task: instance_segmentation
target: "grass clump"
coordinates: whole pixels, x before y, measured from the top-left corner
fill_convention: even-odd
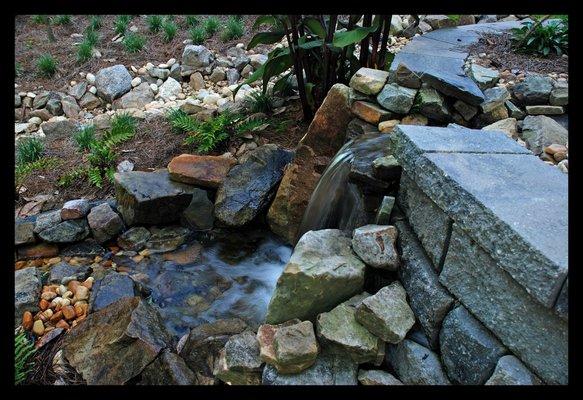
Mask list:
[[[57,16],[53,18],[53,23],[56,25],[68,25],[71,23],[72,19],[70,15],[57,15]]]
[[[155,33],[159,32],[162,26],[163,22],[162,16],[158,15],[149,15],[146,20],[147,25],[149,30],[151,33]]]
[[[193,15],[187,15],[185,18],[185,22],[187,26],[192,27],[198,26],[200,22],[199,18],[197,16]]]
[[[239,38],[243,36],[244,32],[244,25],[242,20],[235,17],[236,16],[231,16],[227,21],[226,25],[221,35],[222,40],[231,40]]]
[[[135,53],[141,51],[146,43],[146,39],[142,36],[136,33],[131,32],[125,35],[123,42],[124,47],[128,53]]]
[[[32,137],[20,140],[17,146],[17,163],[21,164],[25,164],[34,162],[40,159],[44,151],[44,145],[40,139]]]
[[[54,57],[49,54],[44,54],[38,59],[37,63],[37,67],[41,76],[48,77],[52,77],[56,73],[57,67],[57,63]]]
[[[15,332],[14,344],[15,354],[15,385],[19,385],[26,381],[28,374],[32,371],[34,363],[32,362],[31,357],[35,354],[36,350],[33,340],[32,342],[26,335],[25,331],[19,327]]]
[[[79,46],[77,50],[77,61],[81,63],[85,62],[91,58],[93,49],[93,45],[88,41],[84,40]]]
[[[88,42],[91,46],[95,46],[98,42],[99,40],[99,36],[97,32],[90,26],[85,30],[84,35],[84,41]]]
[[[95,137],[95,125],[86,125],[79,129],[74,135],[74,139],[78,146],[79,150],[89,150],[96,140]]]
[[[246,96],[245,100],[251,112],[256,113],[260,112],[263,113],[271,113],[273,110],[273,97],[261,91],[254,91]]]
[[[202,27],[198,26],[199,27],[194,27],[189,30],[189,34],[191,41],[192,39],[193,44],[199,45],[204,43],[207,38],[206,30]]]
[[[102,18],[99,16],[91,16],[89,19],[89,23],[88,28],[95,31],[100,30],[100,29],[102,26]]]
[[[174,21],[170,19],[166,19],[163,23],[162,26],[163,34],[163,38],[165,42],[169,42],[172,41],[176,34],[178,30],[178,26],[177,25]]]
[[[210,37],[214,35],[217,31],[219,27],[219,20],[216,16],[211,16],[205,20],[203,26],[206,33],[208,37]]]
[[[125,34],[126,31],[129,23],[131,19],[131,15],[118,15],[114,23],[114,30],[116,34],[121,35]]]

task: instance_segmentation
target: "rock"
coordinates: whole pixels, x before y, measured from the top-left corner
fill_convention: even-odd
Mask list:
[[[158,96],[164,100],[169,101],[172,96],[177,96],[182,90],[180,83],[174,79],[169,77],[158,89]]]
[[[98,243],[103,243],[113,238],[124,229],[122,218],[114,211],[112,209],[108,203],[104,203],[92,208],[87,217],[87,220],[94,238]]]
[[[561,84],[557,82],[551,92],[549,97],[549,101],[552,106],[564,106],[568,105],[568,83]]]
[[[40,126],[43,132],[47,137],[47,139],[55,138],[71,137],[78,128],[80,126],[79,123],[71,120],[64,119],[64,120],[49,121],[43,122]]]
[[[253,332],[246,331],[231,336],[226,343],[224,349],[220,352],[219,359],[215,368],[215,376],[224,382],[233,385],[258,385],[261,381],[261,370],[262,362],[259,356],[259,345]]]
[[[429,84],[429,85],[445,95],[450,96],[463,101],[471,105],[477,106],[484,101],[484,96],[479,88],[474,81],[464,76],[459,75],[449,71],[441,71],[438,69],[429,69],[424,72],[421,78],[423,82]]]
[[[73,97],[77,100],[80,100],[87,90],[88,87],[87,82],[81,82],[69,88],[68,93],[69,95]]]
[[[211,52],[205,47],[201,45],[187,45],[183,51],[182,60],[182,76],[188,75],[190,74],[187,72],[194,71],[198,69],[202,69],[209,66],[214,59]]]
[[[209,80],[214,83],[216,83],[222,81],[226,79],[226,75],[224,69],[220,67],[217,67],[213,69],[213,71],[209,77]]]
[[[397,85],[396,83],[392,83],[385,85],[381,92],[377,96],[378,103],[384,108],[390,111],[400,114],[407,114],[410,110],[417,94],[417,90]]]
[[[352,251],[350,247],[350,239],[344,236],[340,230],[331,229],[316,231],[309,231],[300,238],[286,267],[279,278],[268,307],[266,322],[271,324],[284,322],[292,318],[309,319],[322,312],[327,312],[339,303],[362,291],[364,283],[364,273],[365,265]]]
[[[384,121],[393,117],[393,114],[384,110],[375,104],[367,102],[361,101],[355,101],[352,105],[351,109],[354,114],[365,121],[375,125],[379,125],[379,122]]]
[[[94,126],[99,130],[106,130],[110,128],[111,128],[111,117],[107,114],[101,114],[94,117],[93,122]]]
[[[282,149],[274,144],[267,144],[249,152],[238,161],[241,163],[231,168],[217,192],[215,204],[215,217],[222,223],[228,226],[242,226],[251,221],[268,206],[274,195],[274,190],[282,177],[284,167],[292,160],[293,156],[291,152]]]
[[[353,233],[352,246],[355,253],[367,264],[373,267],[391,270],[393,271],[397,269],[399,264],[398,256],[396,247],[397,231],[394,226],[371,225],[368,225],[355,229]]]
[[[163,259],[166,261],[172,261],[177,264],[184,265],[193,263],[201,260],[202,245],[196,242],[194,242],[186,247],[163,255]]]
[[[73,278],[74,280],[83,281],[88,277],[91,272],[91,268],[85,265],[77,266],[70,265],[66,262],[61,262],[50,268],[50,273],[48,279],[48,283],[61,284],[64,278]]]
[[[454,109],[459,112],[462,117],[463,117],[465,121],[470,121],[478,112],[478,108],[470,105],[460,100],[457,100],[453,105]]]
[[[378,126],[378,130],[383,133],[391,133],[394,127],[400,123],[400,120],[396,119],[385,121],[379,123]]]
[[[104,248],[93,240],[89,239],[82,242],[72,244],[63,248],[61,254],[64,257],[82,257],[93,258],[97,256],[102,257],[106,252]]]
[[[385,371],[379,370],[360,370],[358,374],[358,381],[363,385],[403,385],[403,383],[389,373]]]
[[[134,169],[134,165],[131,161],[127,160],[123,160],[117,165],[116,170],[118,173],[129,172],[133,170]]]
[[[446,105],[444,97],[435,89],[428,87],[422,87],[418,92],[415,101],[414,109],[423,115],[429,118],[434,119],[440,122],[447,122],[451,119],[451,115]],[[402,121],[403,125],[404,121]]]
[[[387,362],[392,365],[401,381],[407,385],[449,385],[450,383],[440,363],[438,355],[426,348],[410,340],[406,339],[396,345],[390,345],[387,354]]]
[[[505,102],[505,106],[507,107],[510,117],[515,118],[519,120],[524,118],[526,114],[519,108],[513,104],[510,100],[509,100]]]
[[[402,118],[401,123],[403,125],[427,125],[428,123],[428,118],[423,115],[415,113],[412,113]]]
[[[463,306],[459,306],[451,311],[443,321],[440,337],[440,344],[441,356],[444,366],[451,381],[458,384],[475,385],[481,385],[492,375],[498,359],[507,352],[505,348],[482,324],[469,314]]]
[[[505,355],[498,360],[494,371],[490,378],[486,381],[485,385],[541,385],[542,383],[536,376],[529,371],[519,359],[512,355]]]
[[[191,370],[195,373],[197,384],[202,385],[211,385],[217,383],[213,373],[214,366],[219,357],[219,353],[224,347],[230,336],[243,332],[246,328],[246,324],[241,319],[221,319],[212,323],[199,325],[193,328],[188,335],[182,348],[180,349],[179,354],[184,360]]]
[[[102,310],[88,315],[84,322],[68,332],[62,344],[63,355],[89,385],[101,384],[116,385],[124,384],[140,374],[144,368],[153,362],[161,351],[169,346],[171,339],[163,324],[157,311],[145,301],[138,298],[133,297],[123,299]]]
[[[154,94],[151,89],[147,82],[143,82],[133,89],[112,103],[113,110],[122,109],[126,109],[130,108],[135,109],[144,109],[146,105],[154,100]]]
[[[14,230],[15,236],[15,244],[16,246],[24,244],[33,243],[36,241],[34,234],[35,223],[34,219],[25,219],[19,218],[15,220]]]
[[[44,243],[41,243],[33,245],[21,246],[17,249],[18,259],[29,259],[42,258],[53,257],[57,255],[59,251],[58,246],[54,244]]]
[[[54,226],[58,224],[62,221],[61,216],[61,210],[55,210],[39,214],[36,218],[34,228],[34,233],[39,233],[43,230]]]
[[[85,77],[88,83],[90,84],[94,84],[96,79],[95,75],[91,74],[92,73],[87,73],[86,77]]]
[[[518,135],[517,130],[517,122],[515,118],[507,118],[502,120],[501,120],[494,123],[486,126],[482,128],[482,130],[501,131],[505,133],[509,137],[513,138],[517,138]]]
[[[97,89],[97,95],[109,103],[112,103],[115,99],[120,97],[132,89],[131,85],[132,77],[123,65],[119,64],[99,70],[95,76],[95,86]]]
[[[350,87],[362,93],[369,95],[377,95],[383,88],[388,78],[389,74],[385,71],[362,67],[353,75],[350,81]]]
[[[206,88],[205,87],[205,83],[202,74],[199,72],[194,72],[190,77],[190,85],[193,89],[198,91],[198,90]]]
[[[422,83],[419,75],[412,71],[404,64],[400,63],[395,71],[395,80],[396,84],[402,87],[417,89],[421,87]]]
[[[38,311],[38,303],[41,292],[41,282],[40,277],[35,267],[27,267],[14,272],[14,295],[15,327],[19,325],[25,312],[28,311],[34,314]]]
[[[402,341],[415,322],[415,318],[413,312],[407,302],[405,288],[397,281],[379,290],[375,295],[365,298],[356,308],[356,321],[358,322],[383,341],[396,344]]]
[[[201,106],[199,102],[191,98],[189,98],[178,108],[182,111],[190,115],[199,113],[205,111],[205,108]]]
[[[116,197],[118,201],[118,208],[125,222],[129,226],[140,224],[168,224],[179,220],[181,214],[188,206],[192,199],[193,187],[170,180],[167,170],[163,169],[151,172],[134,171],[123,173],[114,173],[114,179],[116,190]]]
[[[568,131],[553,119],[542,115],[538,116],[527,116],[523,121],[522,130],[519,137],[526,142],[528,148],[537,155],[541,153],[543,148],[553,143],[565,145],[568,140]]]
[[[20,95],[17,94],[16,93],[14,98],[15,100],[15,108],[17,108],[21,106],[22,102]]]
[[[150,239],[151,234],[146,228],[142,227],[133,227],[123,233],[119,236],[117,240],[118,246],[125,250],[130,251],[139,251],[144,248],[146,243]]]
[[[88,200],[84,199],[77,199],[68,201],[64,204],[61,210],[61,218],[63,221],[68,220],[83,218],[89,213],[90,207]]]
[[[170,67],[170,71],[169,76],[170,77],[180,82],[182,79],[181,72],[181,68],[180,64],[176,63],[175,63]]]
[[[452,27],[456,25],[456,23],[446,15],[426,15],[424,19],[424,21],[430,25],[433,30],[449,27]]]
[[[70,220],[64,221],[50,228],[44,230],[39,233],[39,237],[46,242],[55,243],[67,243],[76,242],[85,239],[90,233],[86,219],[80,219],[78,220]]]
[[[351,358],[344,354],[335,354],[327,352],[320,355],[312,366],[302,372],[295,374],[279,374],[274,366],[266,365],[263,371],[262,382],[263,385],[357,385],[357,374],[358,366],[353,362]]]
[[[319,347],[314,332],[314,327],[310,321],[306,321],[296,324],[283,326],[276,330],[273,339],[273,345],[275,352],[275,359],[273,363],[279,373],[298,373],[313,365],[318,355]]]
[[[170,72],[168,69],[162,68],[153,68],[148,71],[149,75],[155,78],[165,80],[169,77]]]
[[[564,110],[562,106],[540,105],[534,105],[532,106],[526,106],[526,113],[530,115],[560,115],[564,113]]]
[[[92,312],[109,308],[109,306],[121,299],[133,298],[135,295],[133,280],[129,276],[120,274],[116,272],[109,272],[101,279],[96,281],[94,284],[90,301],[90,307]]]
[[[263,54],[253,54],[249,56],[249,61],[251,65],[252,65],[254,69],[257,69],[267,62],[268,58],[269,57]]]
[[[142,82],[140,77],[136,77],[132,79],[131,84],[133,88],[134,88],[140,85]]]
[[[189,229],[182,227],[174,227],[170,226],[157,229],[152,227],[151,231],[151,235],[146,244],[146,248],[149,249],[150,253],[159,253],[172,251],[184,244],[187,238],[190,233]]]
[[[75,119],[79,117],[79,112],[80,114],[81,109],[77,103],[77,101],[71,96],[63,96],[61,103],[63,111],[63,112],[67,118],[70,118]]]
[[[346,129],[346,140],[353,139],[359,136],[370,133],[379,133],[377,126],[371,124],[364,121],[359,118],[353,118],[349,123]]]
[[[248,64],[244,66],[241,71],[241,76],[245,78],[248,78],[253,72],[253,67],[249,64]]]
[[[373,363],[379,366],[384,357],[385,345],[383,341],[371,333],[356,320],[355,315],[355,306],[349,303],[358,302],[355,298],[360,298],[363,296],[358,295],[346,302],[339,305],[329,312],[319,314],[316,321],[316,325],[318,337],[322,346],[330,349],[330,351],[348,353],[355,363]]]
[[[550,77],[539,75],[531,75],[533,74],[525,76],[527,77],[521,82],[515,85],[513,89],[513,95],[521,105],[533,105],[548,104],[550,94],[553,88],[552,84],[552,80]]]
[[[479,105],[483,113],[488,113],[501,106],[510,98],[510,94],[505,87],[493,87],[484,91],[484,102]]]
[[[380,225],[385,225],[389,224],[391,215],[395,202],[395,198],[391,196],[384,196],[380,206],[379,207],[375,219],[375,224]]]
[[[229,85],[232,85],[237,83],[240,78],[240,74],[237,68],[231,68],[226,71],[226,78]]]
[[[42,109],[38,110],[33,110],[28,114],[32,117],[37,117],[41,119],[43,121],[47,121],[53,116],[45,109]]]
[[[38,320],[37,320],[33,323],[32,332],[38,337],[43,335],[45,331],[45,328],[43,323],[40,319]]]
[[[91,110],[101,106],[102,105],[102,101],[96,96],[92,93],[87,91],[79,101],[79,105],[83,108],[89,110]]]
[[[494,87],[498,81],[500,77],[499,71],[490,68],[486,68],[474,63],[472,63],[469,70],[469,74],[471,77],[477,84],[480,89],[483,90]]]
[[[223,182],[229,170],[237,161],[233,158],[218,156],[205,156],[197,155],[183,154],[173,158],[168,165],[168,171],[171,179],[175,181],[200,186],[212,188],[218,188]]]
[[[496,122],[504,119],[509,118],[508,111],[504,104],[497,104],[491,111],[480,114],[474,119],[474,125],[479,128]],[[487,90],[492,90],[491,88]]]
[[[168,349],[164,349],[156,359],[142,371],[140,385],[192,385],[196,384],[196,378],[194,372],[189,368],[181,357],[176,354],[169,351]]]
[[[205,230],[212,229],[214,222],[214,203],[209,199],[208,194],[205,190],[194,188],[193,195],[190,205],[183,211],[181,218],[181,224],[193,230]]]

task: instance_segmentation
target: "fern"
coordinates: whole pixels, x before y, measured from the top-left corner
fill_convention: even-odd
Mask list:
[[[182,132],[190,132],[195,131],[200,127],[200,123],[181,110],[179,109],[174,109],[169,113],[167,117],[175,131]]]
[[[24,382],[34,366],[30,359],[36,350],[33,342],[28,339],[25,332],[19,327],[15,332],[15,385],[18,385]]]
[[[120,114],[115,116],[112,120],[111,129],[104,134],[103,141],[106,146],[111,147],[128,140],[134,136],[136,129],[136,119],[128,114]]]
[[[99,188],[102,188],[103,182],[102,174],[100,169],[96,167],[95,167],[88,169],[87,174],[90,183]]]
[[[68,187],[72,185],[74,181],[80,179],[87,174],[87,169],[84,167],[79,167],[71,171],[67,172],[61,176],[57,182],[58,186],[64,187]]]

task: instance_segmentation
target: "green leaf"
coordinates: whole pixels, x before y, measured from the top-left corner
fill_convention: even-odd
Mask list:
[[[307,50],[320,47],[322,46],[324,42],[323,39],[316,39],[318,40],[314,40],[307,42],[304,41],[303,43],[298,42],[298,47],[303,48],[301,49]]]
[[[288,83],[288,80],[291,74],[291,72],[290,72],[281,77],[274,85],[273,90],[274,93],[279,93],[283,91]]]
[[[373,23],[371,27],[359,27],[350,31],[336,32],[333,39],[333,45],[337,47],[344,47],[354,43],[360,42],[363,39],[370,33],[375,31],[378,27],[378,21],[375,17],[375,23]]]
[[[270,25],[278,27],[282,25],[281,24],[279,20],[273,15],[262,15],[257,18],[254,23],[252,27],[252,29],[256,29],[262,25]]]
[[[315,100],[313,94],[313,89],[315,85],[313,83],[309,83],[309,82],[305,84],[306,96],[308,103],[312,109],[315,108]]]
[[[265,64],[263,75],[263,93],[265,93],[267,89],[267,85],[270,78],[279,74],[283,72],[289,68],[293,65],[293,60],[290,54],[281,54],[276,57],[272,59],[268,59]]]
[[[309,17],[304,20],[304,25],[313,33],[323,39],[324,38],[326,37],[326,31],[324,27],[322,25],[317,19],[313,17]]]
[[[252,38],[247,47],[247,51],[255,47],[260,44],[271,44],[279,42],[285,35],[285,31],[275,31],[273,32],[262,32],[258,33]]]

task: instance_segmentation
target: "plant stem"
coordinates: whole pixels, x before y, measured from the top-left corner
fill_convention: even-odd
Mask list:
[[[287,24],[284,20],[284,27],[286,32],[286,36],[292,57],[294,61],[294,67],[298,84],[298,89],[304,117],[306,121],[312,120],[312,111],[308,103],[307,98],[303,74],[302,62],[300,56],[300,50],[298,46],[297,17],[296,15],[290,15],[288,16],[291,26],[288,30]],[[290,41],[289,30],[291,30],[291,39]]]
[[[526,34],[522,39],[521,41],[517,43],[516,48],[521,48],[522,46],[535,30],[538,26],[539,26],[546,20],[550,18],[550,15],[544,15],[541,19],[534,23]]]
[[[369,44],[369,40],[370,34],[366,35],[360,43],[361,48],[360,49],[360,63],[361,67],[368,67]],[[364,15],[363,22],[363,27],[370,27],[372,20],[372,15]]]
[[[382,18],[384,23],[383,28],[379,58],[379,67],[384,70],[386,66],[386,61],[387,45],[390,34],[390,28],[392,17],[392,15],[383,15]]]

